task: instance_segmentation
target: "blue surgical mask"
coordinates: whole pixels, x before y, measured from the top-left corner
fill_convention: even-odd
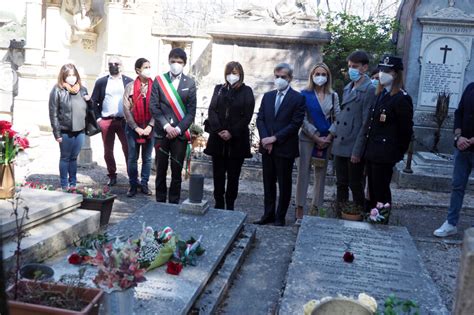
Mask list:
[[[349,70],[348,71],[350,80],[354,81],[352,82],[356,82],[361,78],[361,74],[358,69],[353,68],[349,68]]]
[[[371,81],[373,86],[376,88],[377,88],[379,84],[379,80],[377,79],[372,79]]]

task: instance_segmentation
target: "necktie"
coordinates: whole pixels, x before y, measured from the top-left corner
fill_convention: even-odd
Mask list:
[[[276,99],[275,106],[275,116],[276,116],[281,105],[283,97],[283,92],[279,91],[281,92],[278,92]]]

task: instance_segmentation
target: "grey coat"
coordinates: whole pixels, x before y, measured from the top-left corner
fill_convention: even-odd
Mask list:
[[[333,141],[332,152],[335,156],[348,157],[354,156],[357,157],[362,157],[366,139],[364,133],[363,126],[368,116],[369,110],[376,98],[375,94],[375,90],[368,76],[364,76],[363,82],[352,92],[353,82],[345,86],[340,111],[336,116],[335,133],[335,137]]]

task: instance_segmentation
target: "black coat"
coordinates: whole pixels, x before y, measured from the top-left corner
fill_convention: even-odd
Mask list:
[[[279,157],[291,159],[299,156],[298,144],[299,144],[298,132],[303,122],[306,108],[305,101],[305,97],[290,87],[282,102],[276,116],[275,113],[275,102],[277,94],[277,89],[264,94],[258,114],[257,119],[257,126],[259,133],[260,139],[272,136],[275,136],[277,140],[273,144],[272,155]],[[269,154],[261,145],[259,151],[263,154]]]
[[[56,139],[61,137],[61,131],[71,131],[72,127],[72,106],[70,94],[68,90],[61,88],[56,85],[53,88],[50,93],[49,100],[49,113],[51,126],[53,130],[53,134]],[[88,95],[88,91],[85,87],[81,86],[79,93],[83,96]],[[91,102],[87,102],[89,108],[91,106]]]
[[[463,137],[470,138],[474,137],[474,82],[469,84],[466,88],[463,93],[457,109],[455,110],[454,119],[454,129],[461,129],[461,134]],[[474,146],[472,145],[466,150],[470,151],[474,151]]]
[[[229,89],[221,84],[216,86],[212,97],[208,112],[209,132],[209,138],[204,153],[217,157],[242,158],[248,158],[252,156],[250,150],[250,143],[249,124],[252,118],[255,105],[255,101],[252,89],[244,84],[237,89]],[[228,130],[231,135],[231,139],[225,142],[218,134],[221,130]]]
[[[379,95],[375,103],[370,110],[368,119],[365,126],[366,140],[365,159],[375,163],[396,163],[403,159],[403,157],[408,148],[413,132],[413,105],[411,97],[405,91],[400,91],[392,96],[388,93],[383,96]],[[382,116],[385,115],[385,122]]]
[[[106,76],[99,78],[95,83],[92,95],[91,96],[91,101],[97,118],[101,117],[102,108],[103,102],[105,98],[106,90],[107,82],[108,84],[109,75],[106,75]],[[124,87],[131,82],[135,81],[131,78],[122,74],[122,79]]]

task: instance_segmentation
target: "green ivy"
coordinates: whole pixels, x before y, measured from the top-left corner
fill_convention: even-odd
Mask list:
[[[366,51],[372,58],[369,69],[374,68],[384,54],[396,54],[396,46],[391,40],[392,32],[399,30],[398,22],[395,19],[387,17],[382,17],[363,19],[362,17],[345,13],[331,13],[326,15],[326,19],[327,23],[326,30],[331,33],[331,42],[323,48],[324,57],[324,61],[330,68],[333,78],[333,85],[338,94],[342,95],[343,88],[348,81],[346,76],[347,68],[347,63],[346,59],[353,51],[361,49]]]

